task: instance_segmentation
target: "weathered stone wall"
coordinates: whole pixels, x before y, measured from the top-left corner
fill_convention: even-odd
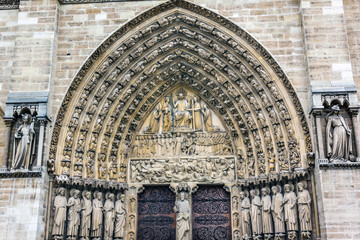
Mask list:
[[[0,240],[19,239],[36,240],[44,238],[46,204],[48,195],[48,185],[44,179],[38,178],[33,179],[31,178],[20,178],[16,179],[0,179]]]
[[[317,170],[316,173],[317,201],[318,200],[321,235],[321,239],[332,239],[337,240],[360,239],[360,218],[359,220],[360,212],[360,204],[359,200],[360,196],[360,169],[324,169],[322,170]]]

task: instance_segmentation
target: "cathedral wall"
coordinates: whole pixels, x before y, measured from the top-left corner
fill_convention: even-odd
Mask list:
[[[35,240],[44,238],[45,224],[46,220],[45,216],[47,199],[48,193],[48,185],[44,179],[38,178],[17,178],[13,179],[0,179],[0,240],[15,239],[22,239]]]
[[[316,171],[316,182],[319,211],[321,239],[331,239],[335,240],[350,239],[359,239],[360,235],[359,231],[360,227],[360,206],[359,202],[360,192],[360,169],[323,169]]]

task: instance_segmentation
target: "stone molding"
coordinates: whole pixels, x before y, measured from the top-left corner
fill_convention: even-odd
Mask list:
[[[11,171],[5,168],[1,168],[0,171],[0,179],[7,178],[41,178],[43,177],[44,169],[42,168],[34,168],[31,170],[11,170]]]
[[[318,165],[321,170],[332,169],[356,169],[360,168],[360,162],[351,162],[351,161],[335,163],[330,163],[328,159],[318,159],[317,164],[318,162]]]
[[[127,2],[136,1],[134,0],[59,0],[59,3],[62,4],[77,4],[94,3],[98,3],[115,2]],[[139,0],[142,1],[146,1],[144,0]],[[159,1],[161,0],[157,0]]]
[[[0,10],[5,10],[18,9],[19,7],[20,0],[0,0]]]

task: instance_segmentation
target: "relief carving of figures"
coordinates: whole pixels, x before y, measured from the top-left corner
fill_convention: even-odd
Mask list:
[[[272,205],[270,193],[270,189],[267,187],[261,189],[262,195],[262,206],[263,204],[262,211],[262,215],[263,231],[265,235],[274,233],[273,232],[273,226],[271,210],[271,205]]]
[[[214,126],[213,127],[211,112],[207,105],[205,103],[202,110],[204,121],[204,130],[208,132],[215,131],[213,130],[218,130],[218,128]]]
[[[65,188],[58,188],[56,192],[56,196],[54,200],[54,223],[52,231],[52,236],[56,239],[63,239],[66,216],[66,214],[67,200],[65,196]]]
[[[91,218],[92,208],[91,193],[92,192],[84,190],[82,196],[83,194],[83,198],[81,201],[81,222],[80,233],[79,235],[81,240],[88,240],[90,236]]]
[[[251,207],[250,200],[248,196],[248,192],[240,192],[241,206],[240,204],[241,220],[241,227],[243,238],[244,239],[251,239],[251,226],[250,207]]]
[[[74,189],[70,191],[70,193],[71,197],[69,199],[67,204],[68,210],[68,219],[67,217],[68,223],[67,234],[68,238],[66,239],[76,239],[77,234],[78,236],[78,231],[80,223],[80,213],[81,209],[80,192],[79,190],[74,190]]]
[[[311,205],[310,207],[311,202],[311,198],[309,192],[305,188],[305,184],[301,182],[297,183],[298,189],[298,195],[297,199],[299,215],[300,223],[300,228],[302,232],[311,232],[312,230],[311,217]]]
[[[94,198],[92,204],[93,209],[92,218],[92,222],[91,237],[94,239],[100,240],[102,231],[103,217],[103,208],[102,197],[102,193],[96,191],[94,194]]]
[[[342,162],[350,159],[350,155],[352,154],[351,133],[350,129],[345,122],[344,118],[340,114],[340,109],[338,105],[332,106],[332,111],[329,115],[327,122],[326,132],[328,157],[329,157],[331,162],[338,161]]]
[[[112,193],[107,193],[106,196],[106,200],[104,206],[104,239],[107,240],[111,240],[113,239],[114,227],[115,214],[114,209],[114,194]]]
[[[35,148],[36,136],[34,128],[34,123],[30,114],[24,113],[22,117],[23,124],[16,130],[14,137],[14,145],[13,158],[12,169],[27,169],[31,167],[33,158],[35,154]]]
[[[252,198],[251,207],[251,216],[252,228],[253,236],[255,237],[258,235],[262,234],[262,210],[261,212],[262,207],[262,203],[259,196],[259,191],[258,189],[254,189],[250,191],[250,194]]]
[[[273,196],[272,197],[272,204],[271,208],[273,216],[275,233],[285,233],[284,216],[283,197],[282,193],[281,192],[281,186],[279,185],[277,185],[272,187]]]
[[[180,192],[180,198],[176,203],[174,209],[174,210],[176,214],[176,222],[177,236],[177,240],[187,240],[191,239],[190,234],[190,214],[191,208],[185,192]]]
[[[117,200],[115,203],[115,231],[114,235],[115,239],[123,239],[125,235],[126,214],[125,203],[125,195],[120,193],[117,196]]]
[[[297,211],[296,202],[297,204],[297,199],[293,188],[294,188],[292,184],[285,184],[284,187],[285,191],[283,201],[286,225],[288,233],[290,231],[297,231],[298,229]]]
[[[174,105],[175,111],[175,125],[178,127],[184,126],[188,128],[191,120],[191,117],[189,111],[187,110],[188,108],[188,102],[185,98],[183,94],[184,93],[179,93],[178,99]]]
[[[169,96],[166,96],[164,102],[162,106],[163,120],[163,131],[165,132],[169,132],[171,129],[172,124],[171,113],[171,109],[170,100]]]

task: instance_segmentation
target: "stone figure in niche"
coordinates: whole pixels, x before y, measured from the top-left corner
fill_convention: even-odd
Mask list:
[[[125,231],[126,216],[125,201],[125,195],[124,195],[120,193],[117,196],[117,200],[115,203],[115,233],[114,235],[115,239],[123,239],[125,235],[124,233]]]
[[[305,184],[301,182],[297,183],[298,189],[298,195],[297,199],[299,215],[300,223],[300,228],[302,232],[309,232],[312,230],[311,219],[311,205],[310,207],[311,202],[311,198],[309,192],[305,188]]]
[[[67,239],[76,239],[77,234],[78,236],[78,231],[80,223],[80,213],[81,209],[80,192],[79,190],[74,190],[74,189],[70,191],[70,193],[71,197],[69,199],[67,204],[68,208],[68,218]]]
[[[193,126],[195,131],[200,130],[202,130],[202,126],[201,111],[201,107],[200,103],[197,98],[198,97],[194,97],[193,100],[193,122],[194,126]]]
[[[36,136],[34,128],[34,123],[30,114],[24,113],[22,116],[23,123],[16,131],[14,137],[14,145],[13,158],[12,169],[28,169],[32,164],[32,160],[35,153],[35,142]]]
[[[103,214],[103,208],[102,197],[102,193],[97,191],[94,193],[94,197],[92,205],[93,210],[92,217],[92,223],[91,236],[93,239],[97,239],[100,240],[102,234]]]
[[[163,132],[169,132],[171,129],[172,124],[171,111],[170,99],[169,96],[166,96],[164,102],[162,106],[163,122]]]
[[[250,194],[252,198],[251,209],[251,218],[253,235],[254,237],[258,235],[262,234],[262,215],[261,213],[262,203],[259,196],[259,191],[258,189],[254,189],[250,191]]]
[[[235,211],[238,211],[239,209],[239,205],[238,198],[239,197],[235,196],[231,199],[233,199],[232,203],[233,201],[233,209],[231,210]]]
[[[52,231],[52,236],[56,239],[63,239],[64,231],[64,227],[66,218],[66,214],[67,200],[65,196],[65,189],[63,188],[58,188],[56,192],[56,196],[54,200],[54,223]]]
[[[271,208],[273,216],[275,233],[285,233],[284,216],[283,197],[282,193],[281,192],[281,186],[277,185],[272,187],[273,196],[272,197],[272,204]]]
[[[109,240],[113,239],[114,227],[115,214],[114,209],[115,208],[114,203],[114,194],[112,193],[107,193],[106,196],[106,200],[104,206],[104,216],[105,214],[104,221],[104,238],[105,240]]]
[[[188,128],[191,120],[191,117],[189,111],[187,110],[188,108],[188,102],[185,98],[183,94],[184,93],[179,93],[178,99],[174,105],[175,113],[175,124],[177,127],[181,127],[183,126]]]
[[[271,204],[270,189],[267,187],[261,189],[262,195],[262,206],[263,204],[262,211],[263,234],[272,234],[273,232],[273,225],[271,213]]]
[[[287,230],[288,231],[297,231],[298,229],[297,210],[296,204],[297,200],[296,196],[293,190],[295,190],[292,188],[294,188],[292,184],[285,184],[284,187],[285,192],[284,194],[283,203],[284,207],[285,219]]]
[[[135,212],[136,204],[136,199],[135,198],[131,198],[130,201],[130,205],[129,203],[130,207],[130,212]]]
[[[340,114],[340,109],[338,105],[332,106],[332,111],[329,115],[327,122],[326,132],[328,157],[329,157],[331,162],[335,161],[336,162],[342,162],[350,159],[350,155],[352,154],[351,133],[350,129],[345,122],[344,118]]]
[[[238,213],[234,213],[233,218],[233,222],[234,228],[238,228],[240,223],[239,214]]]
[[[176,203],[174,210],[176,214],[176,221],[177,237],[178,235],[177,240],[189,240],[190,238],[190,212],[191,208],[185,192],[180,192],[180,198]]]
[[[129,228],[132,230],[136,229],[135,228],[135,216],[133,215],[131,215],[129,221]]]
[[[91,197],[91,193],[92,192],[84,190],[82,196],[83,194],[83,198],[81,202],[81,225],[80,232],[79,236],[82,237],[79,239],[85,240],[89,239],[90,235],[91,220],[92,206]]]
[[[250,201],[248,196],[248,192],[240,192],[241,206],[240,204],[241,220],[241,230],[243,235],[243,239],[250,239],[251,237],[251,225],[250,210],[251,204],[250,206]]]

